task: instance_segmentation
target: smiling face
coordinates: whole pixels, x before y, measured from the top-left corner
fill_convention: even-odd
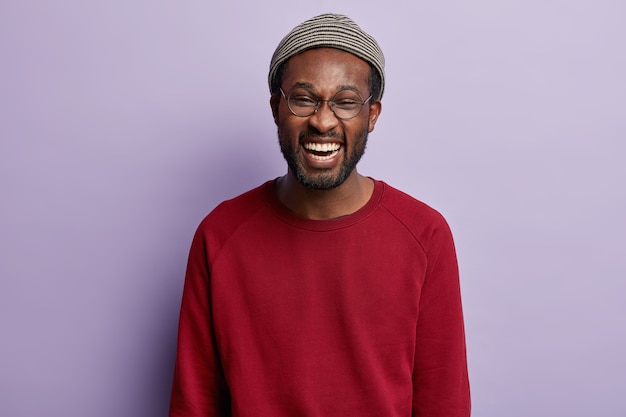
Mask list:
[[[300,184],[310,189],[325,190],[336,188],[352,175],[356,175],[355,168],[365,150],[368,133],[372,131],[381,109],[380,102],[369,102],[363,105],[359,114],[349,120],[337,118],[331,109],[329,102],[322,102],[315,113],[306,117],[300,117],[293,114],[289,108],[286,99],[279,93],[272,96],[271,103],[275,121],[278,127],[278,133],[281,150],[287,162],[290,174],[295,176]],[[281,87],[287,97],[300,93],[326,101],[345,94],[357,94],[363,101],[371,95],[368,84],[370,72],[370,65],[352,54],[335,49],[321,48],[306,51],[290,59],[287,64]]]

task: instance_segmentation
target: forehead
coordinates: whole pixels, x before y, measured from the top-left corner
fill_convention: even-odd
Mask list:
[[[369,90],[368,84],[370,72],[370,67],[368,63],[352,54],[341,50],[329,48],[318,48],[306,51],[293,57],[288,61],[283,80],[283,86],[289,89],[302,84],[310,85],[317,93],[333,93],[340,89],[349,88],[364,93]]]

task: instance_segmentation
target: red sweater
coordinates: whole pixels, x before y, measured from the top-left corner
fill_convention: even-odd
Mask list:
[[[277,201],[271,181],[217,207],[201,222],[191,247],[180,316],[178,348],[170,412],[171,417],[229,416],[238,417],[357,417],[378,416],[469,417],[470,402],[457,263],[452,236],[444,219],[435,210],[378,180],[371,200],[355,214],[327,221],[299,219]]]

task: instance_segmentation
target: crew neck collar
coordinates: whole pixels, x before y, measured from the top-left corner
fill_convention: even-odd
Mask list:
[[[380,181],[372,179],[374,182],[374,189],[367,203],[355,212],[351,214],[332,219],[324,220],[313,220],[298,216],[291,211],[281,203],[278,199],[275,188],[277,179],[268,181],[265,185],[265,190],[266,198],[273,211],[280,220],[294,227],[314,231],[330,231],[348,227],[363,220],[374,212],[379,204],[384,192],[384,183]]]

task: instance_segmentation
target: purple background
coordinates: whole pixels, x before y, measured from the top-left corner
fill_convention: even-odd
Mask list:
[[[307,3],[280,1],[216,3],[195,1],[114,0],[100,1],[1,1],[0,7],[0,416],[145,417],[167,414],[179,305],[188,248],[198,221],[219,202],[285,172],[268,103],[266,76],[270,57],[281,36],[302,20],[326,11],[346,13],[377,38],[387,56],[387,84],[382,115],[361,165],[361,172],[380,178],[439,209],[448,218],[456,237],[462,277],[475,417],[626,417],[626,311],[622,303],[626,289],[626,172],[624,161],[626,133],[626,3],[620,0],[412,1]]]

